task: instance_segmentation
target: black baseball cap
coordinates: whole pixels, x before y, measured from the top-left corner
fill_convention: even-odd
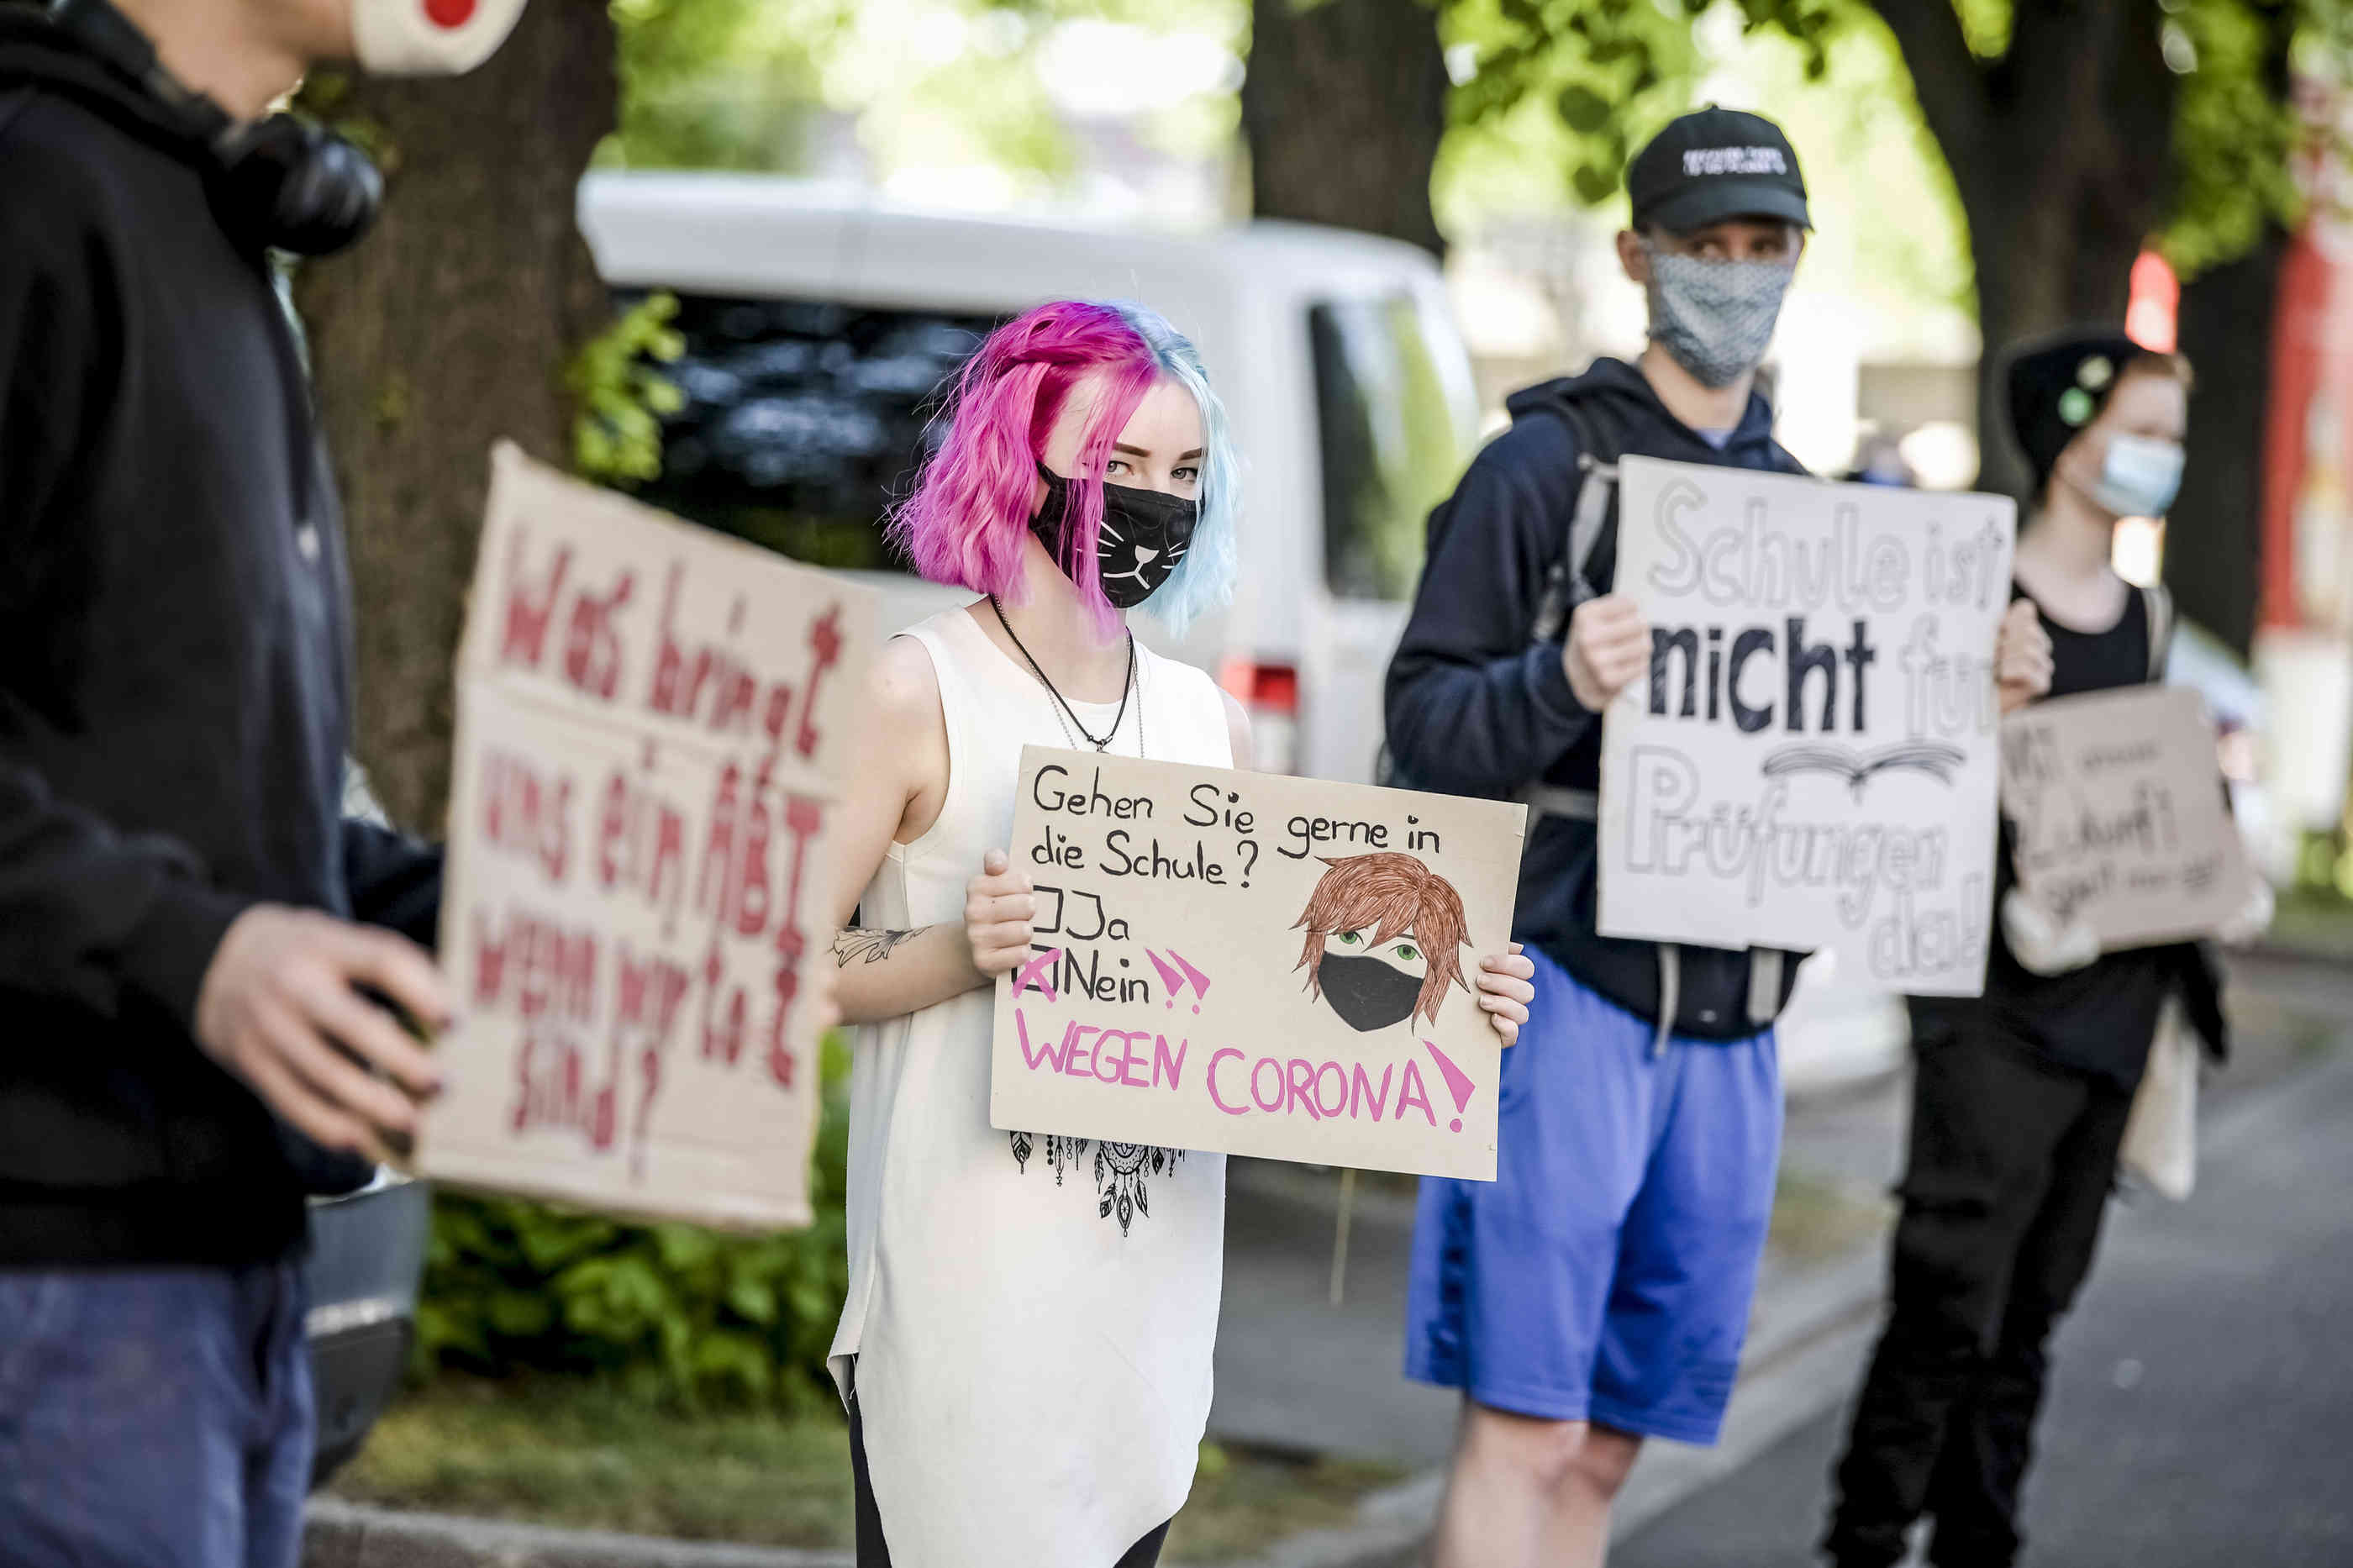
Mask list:
[[[1711,106],[1675,119],[1632,159],[1625,177],[1637,229],[1654,224],[1678,235],[1735,217],[1779,218],[1810,229],[1806,189],[1794,148],[1778,126],[1760,115]]]

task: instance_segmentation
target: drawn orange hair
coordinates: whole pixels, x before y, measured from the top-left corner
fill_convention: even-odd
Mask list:
[[[1459,949],[1469,942],[1463,905],[1452,886],[1410,854],[1377,852],[1349,858],[1318,857],[1327,867],[1294,928],[1307,932],[1299,967],[1307,970],[1310,994],[1320,998],[1320,965],[1326,936],[1374,927],[1376,947],[1411,929],[1428,961],[1428,972],[1412,1016],[1434,1018],[1450,983],[1470,989],[1460,972]]]

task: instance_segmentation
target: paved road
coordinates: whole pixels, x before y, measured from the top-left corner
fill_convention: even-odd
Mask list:
[[[2027,1506],[2028,1568],[2334,1568],[2353,1563],[2353,1487],[2346,1469],[2353,1446],[2353,1361],[2346,1326],[2353,1302],[2353,1055],[2341,1049],[2232,1103],[2210,1125],[2199,1194],[2179,1208],[2148,1200],[2115,1211],[2093,1282],[2056,1343],[2057,1376]],[[1801,1568],[1822,1523],[1828,1471],[1842,1433],[1843,1402],[1726,1478],[1684,1500],[1612,1553],[1612,1568]]]
[[[1225,1279],[1211,1436],[1285,1449],[1371,1457],[1415,1468],[1440,1464],[1450,1453],[1459,1408],[1456,1395],[1402,1379],[1402,1332],[1413,1215],[1410,1193],[1388,1178],[1360,1177],[1344,1304],[1335,1310],[1329,1300],[1337,1175],[1306,1167],[1233,1161]],[[1770,1340],[1777,1312],[1811,1313],[1824,1275],[1858,1249],[1873,1252],[1883,1194],[1900,1163],[1905,1084],[1891,1079],[1791,1104],[1784,1155],[1784,1173],[1800,1181],[1812,1228],[1768,1250],[1759,1279],[1757,1334]]]

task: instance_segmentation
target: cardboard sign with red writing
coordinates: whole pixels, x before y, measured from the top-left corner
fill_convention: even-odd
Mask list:
[[[1481,959],[1507,950],[1525,817],[1524,805],[1032,746],[1025,748],[1009,853],[1035,884],[1034,960],[997,987],[990,1121],[1022,1142],[1098,1140],[1110,1168],[1129,1171],[1156,1150],[1195,1150],[1482,1180],[1494,1179],[1501,1043],[1474,991]]]
[[[498,447],[458,679],[458,726],[440,945],[462,1020],[437,1047],[451,1086],[428,1112],[418,1142],[418,1170],[439,1181],[622,1212],[753,1228],[807,1223],[807,1169],[818,1096],[818,1037],[804,982],[828,952],[823,837],[877,615],[871,592],[554,473],[504,443]]]

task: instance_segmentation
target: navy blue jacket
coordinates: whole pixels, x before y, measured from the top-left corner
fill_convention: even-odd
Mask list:
[[[1386,708],[1388,743],[1402,783],[1447,793],[1504,799],[1535,780],[1584,791],[1597,788],[1601,739],[1599,717],[1577,702],[1566,678],[1560,642],[1531,641],[1546,574],[1564,552],[1579,483],[1578,438],[1561,408],[1572,403],[1602,462],[1630,455],[1791,473],[1802,468],[1773,438],[1771,408],[1757,395],[1721,451],[1677,420],[1635,367],[1601,358],[1583,375],[1529,387],[1507,400],[1514,423],[1477,455],[1454,493],[1430,518],[1427,561],[1411,616],[1388,671]],[[1647,1021],[1656,1022],[1661,998],[1656,945],[1596,934],[1596,847],[1594,825],[1547,815],[1535,821],[1523,854],[1514,937],[1552,957],[1585,984]],[[1725,1040],[1747,1035],[1750,963],[1745,952],[1684,946],[1677,1032]],[[1617,520],[1615,502],[1584,574],[1596,593],[1609,593],[1614,577]],[[1784,1001],[1797,967],[1785,965]]]

